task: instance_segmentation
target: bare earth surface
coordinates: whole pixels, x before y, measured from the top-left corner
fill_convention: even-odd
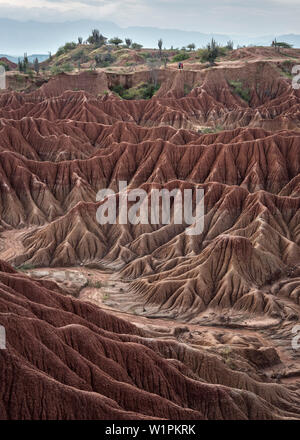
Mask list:
[[[0,94],[0,324],[6,328],[7,350],[0,350],[0,419],[154,418],[179,419],[299,419],[300,397],[300,350],[292,346],[295,326],[299,324],[300,306],[300,92],[291,88],[291,63],[300,64],[300,51],[291,49],[278,56],[269,48],[244,48],[233,52],[213,67],[203,66],[193,56],[181,72],[171,65],[154,73],[161,87],[151,100],[123,100],[110,90],[119,83],[131,88],[153,80],[153,72],[141,67],[128,74],[117,65],[112,72],[102,69],[57,75],[38,87],[16,92],[13,74],[9,80],[11,89]],[[120,180],[129,182],[129,189],[142,188],[150,194],[152,189],[204,189],[204,231],[199,235],[186,235],[187,224],[151,225],[98,225],[96,194],[100,189],[109,188],[117,192]]]

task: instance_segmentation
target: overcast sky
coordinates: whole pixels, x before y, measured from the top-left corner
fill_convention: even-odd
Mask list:
[[[149,26],[187,30],[192,30],[207,33],[213,32],[217,33],[244,34],[256,36],[270,34],[299,33],[300,5],[300,0],[166,0],[0,0],[0,17],[22,20],[55,21],[76,20],[80,19],[107,20],[112,21],[123,27],[132,26]]]

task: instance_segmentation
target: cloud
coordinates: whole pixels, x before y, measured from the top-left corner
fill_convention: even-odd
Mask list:
[[[148,26],[198,31],[202,32],[235,33],[246,33],[256,35],[271,33],[275,34],[298,31],[298,19],[300,11],[299,0],[213,0],[209,2],[205,0],[75,0],[0,0],[0,17],[24,20],[33,19],[41,21],[60,21],[84,19],[99,20],[110,20],[122,26]]]
[[[83,18],[93,18],[98,17],[105,18],[111,16],[116,13],[122,2],[120,1],[97,0],[93,1],[79,0],[25,0],[0,0],[0,17],[25,20],[28,19],[37,19],[43,21],[52,21],[73,20]]]

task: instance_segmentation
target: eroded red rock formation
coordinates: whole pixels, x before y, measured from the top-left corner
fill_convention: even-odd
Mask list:
[[[7,350],[0,350],[0,419],[132,419],[155,418],[178,419],[270,419],[298,416],[299,394],[280,385],[259,382],[244,374],[232,371],[224,366],[218,358],[174,341],[154,340],[147,333],[130,324],[103,311],[97,307],[60,294],[54,284],[34,281],[16,272],[6,264],[1,262],[0,283],[0,322],[7,330]]]
[[[151,100],[123,101],[109,91],[112,78],[95,72],[54,78],[33,93],[4,93],[0,95],[0,227],[3,234],[14,229],[22,233],[18,250],[8,260],[17,266],[24,263],[48,267],[99,264],[116,269],[117,275],[128,283],[128,296],[143,307],[144,314],[191,320],[207,310],[230,310],[292,322],[299,316],[300,268],[300,95],[280,73],[276,65],[259,62],[242,67],[178,72],[159,71],[158,76],[162,87]],[[264,418],[297,417],[300,397],[290,389],[272,384],[257,383],[219,365],[219,360],[173,342],[150,342],[141,330],[92,306],[60,295],[54,285],[46,286],[14,272],[3,263],[1,275],[1,322],[9,331],[9,350],[0,352],[2,367],[2,418],[140,418],[145,416],[168,418]],[[185,234],[186,225],[99,225],[96,219],[96,193],[103,188],[117,189],[119,180],[127,181],[130,188],[144,188],[149,194],[153,188],[203,188],[205,193],[205,219],[203,232],[195,237]],[[237,94],[234,88],[237,80],[248,89],[248,102]],[[28,404],[23,410],[17,396],[20,392]],[[46,393],[49,397],[37,408],[32,401],[41,402]],[[144,74],[129,79],[134,83]]]

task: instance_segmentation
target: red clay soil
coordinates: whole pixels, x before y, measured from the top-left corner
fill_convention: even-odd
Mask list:
[[[155,341],[133,325],[103,311],[97,307],[58,293],[54,284],[34,281],[16,272],[5,263],[0,262],[0,324],[6,328],[7,340],[7,350],[0,350],[0,419],[138,419],[149,418],[172,419],[252,419],[297,418],[300,395],[281,385],[256,382],[243,374],[232,371],[222,365],[216,356],[207,355],[204,350],[194,350],[185,345],[170,341]],[[241,385],[234,388],[222,384],[229,381]]]
[[[269,60],[276,59],[284,57],[292,58],[299,57],[300,53],[300,49],[288,48],[280,48],[280,50],[276,49],[273,47],[243,47],[229,53],[226,58],[230,60],[254,60],[265,59]]]
[[[58,75],[33,93],[4,92],[0,96],[0,232],[18,230],[18,244],[9,261],[16,266],[26,264],[41,267],[100,265],[111,268],[120,279],[127,283],[127,296],[142,307],[145,315],[188,320],[195,319],[207,310],[232,310],[256,316],[273,318],[290,325],[299,318],[300,290],[300,92],[293,89],[280,64],[254,62],[241,66],[207,69],[200,71],[158,71],[160,89],[151,100],[125,101],[113,94],[108,87],[112,80],[105,73],[85,72],[79,75]],[[9,350],[0,351],[1,367],[0,417],[7,418],[136,418],[148,417],[192,419],[267,418],[297,417],[299,413],[299,396],[296,391],[274,384],[256,384],[246,376],[220,366],[218,359],[206,358],[206,353],[172,342],[155,341],[130,324],[85,303],[56,293],[54,285],[46,286],[16,273],[2,263],[0,321],[8,331]],[[149,192],[154,188],[202,188],[205,192],[205,228],[199,236],[188,236],[185,232],[187,225],[99,225],[96,219],[96,193],[105,187],[116,190],[120,180],[129,182],[129,189],[142,188]],[[126,80],[134,83],[150,77],[148,71]],[[5,253],[7,243],[3,234],[0,251]],[[242,96],[237,91],[237,81],[247,93]],[[217,371],[215,380],[211,379],[212,371]],[[122,75],[113,81],[125,81]]]
[[[285,276],[300,262],[299,231],[299,132],[285,129],[268,131],[262,128],[268,116],[268,127],[293,124],[298,127],[299,94],[267,64],[248,68],[248,80],[259,70],[270,74],[262,77],[260,84],[269,83],[268,98],[264,87],[259,97],[254,91],[250,107],[232,92],[226,78],[227,73],[216,70],[206,75],[201,86],[194,88],[188,96],[179,99],[185,76],[196,72],[173,72],[162,86],[156,97],[149,101],[124,101],[109,95],[97,97],[84,91],[67,91],[55,98],[67,84],[67,75],[54,79],[33,94],[8,93],[1,96],[2,115],[1,124],[1,224],[3,229],[33,226],[40,227],[24,235],[25,252],[11,260],[16,266],[25,262],[40,266],[75,265],[104,260],[108,264],[117,262],[122,271],[120,276],[132,280],[131,289],[148,306],[166,310],[172,314],[196,314],[211,306],[232,307],[288,317],[295,312],[281,303],[281,295],[298,304],[299,272],[294,270],[290,288],[278,291],[275,297],[264,286]],[[96,220],[96,192],[107,187],[116,190],[119,180],[130,182],[130,187],[142,187],[150,192],[152,188],[203,188],[205,192],[205,228],[201,236],[187,237],[184,225],[99,226]],[[213,117],[241,127],[206,135],[182,128],[195,123],[195,115],[205,123]],[[87,78],[90,72],[72,77],[72,84],[91,85]],[[175,92],[167,83],[172,80]],[[244,127],[241,118],[251,126]],[[258,108],[254,103],[260,100]]]

